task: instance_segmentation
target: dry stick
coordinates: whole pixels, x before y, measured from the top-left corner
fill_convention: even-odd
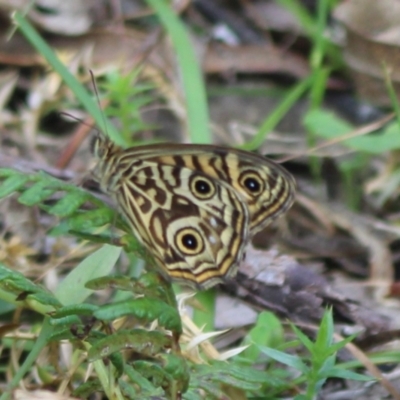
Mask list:
[[[363,126],[349,133],[339,137],[322,143],[308,150],[309,151],[299,153],[279,160],[279,163],[283,163],[297,158],[302,156],[311,154],[321,149],[344,141],[352,138],[365,135],[380,128],[395,117],[395,113],[391,113],[377,121]]]
[[[379,380],[382,386],[392,395],[394,400],[400,400],[400,394],[397,390],[392,384],[381,372],[369,359],[365,353],[358,347],[352,343],[347,343],[346,347],[352,354],[355,358],[361,362],[364,366],[375,378]],[[338,334],[334,334],[335,338],[340,341],[344,339],[343,337]]]
[[[56,164],[56,168],[63,169],[67,167],[82,143],[88,135],[88,134],[93,127],[94,121],[93,117],[89,116],[83,122],[75,131],[72,137],[64,151],[61,154]],[[89,70],[93,88],[95,92],[99,110],[102,110],[108,105],[109,101],[107,100],[100,101],[94,75],[91,69],[90,71]],[[105,129],[107,127],[103,113],[101,113],[102,118]],[[69,117],[74,118],[73,115]]]
[[[56,163],[55,167],[59,169],[65,169],[69,164],[78,149],[92,128],[94,121],[92,117],[88,117],[88,118],[84,120],[82,124],[77,128],[73,134],[72,139],[69,141],[67,146],[62,152]]]

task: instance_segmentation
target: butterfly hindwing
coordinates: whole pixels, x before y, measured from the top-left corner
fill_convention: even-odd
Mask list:
[[[115,193],[116,200],[136,235],[151,252],[159,265],[173,278],[203,288],[208,287],[235,273],[244,253],[244,249],[249,237],[248,224],[248,211],[237,192],[224,183],[183,166],[174,166],[151,162],[146,160],[134,164],[119,183],[119,188]]]

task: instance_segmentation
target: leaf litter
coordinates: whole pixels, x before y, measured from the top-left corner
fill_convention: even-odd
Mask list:
[[[330,159],[334,165],[326,177],[316,180],[310,171],[306,152],[285,164],[298,180],[299,194],[297,203],[284,219],[273,225],[255,239],[258,249],[250,247],[236,279],[221,288],[228,297],[249,310],[232,313],[232,305],[221,297],[216,318],[218,330],[225,329],[218,322],[230,310],[229,332],[211,332],[210,336],[220,336],[214,347],[189,316],[182,314],[184,337],[198,345],[197,352],[187,357],[200,363],[218,358],[225,351],[235,355],[251,321],[241,317],[251,313],[254,324],[259,311],[272,310],[282,321],[291,320],[313,338],[326,306],[333,308],[336,329],[341,332],[360,332],[354,343],[365,351],[377,344],[383,349],[394,344],[399,335],[398,301],[395,288],[397,275],[399,232],[396,226],[397,220],[398,189],[396,185],[378,203],[375,198],[383,192],[397,167],[396,161],[378,153],[359,165],[365,170],[351,175],[350,187],[343,183],[355,150],[340,142],[313,153],[314,157]],[[21,170],[30,173],[43,170],[62,179],[74,180],[96,193],[97,188],[90,186],[89,143],[84,137],[66,169],[55,169],[56,163],[71,140],[70,127],[58,112],[79,110],[79,106],[56,74],[43,70],[44,62],[17,31],[7,42],[5,24],[1,29],[0,62],[8,68],[0,80],[0,108],[1,134],[0,167]],[[278,104],[279,96],[273,93],[287,77],[302,78],[309,73],[307,59],[300,43],[306,34],[297,27],[287,28],[278,12],[276,23],[286,27],[282,30],[262,25],[261,1],[242,6],[247,13],[246,25],[258,32],[259,44],[238,34],[244,25],[230,23],[230,29],[241,38],[235,48],[213,40],[206,44],[196,36],[194,40],[203,53],[203,72],[216,90],[211,99],[215,141],[230,145],[242,143],[255,132],[263,117]],[[123,71],[139,66],[143,69],[142,76],[154,85],[156,103],[144,110],[143,116],[149,123],[164,127],[155,135],[149,129],[135,134],[135,141],[164,139],[185,140],[183,101],[172,50],[167,40],[135,29],[127,23],[122,30],[91,28],[97,21],[88,21],[77,30],[68,31],[68,17],[65,13],[60,31],[46,18],[35,18],[44,30],[53,32],[48,41],[82,82],[89,82],[89,68],[94,71],[96,79],[100,81],[116,70]],[[23,207],[12,197],[1,202],[0,262],[34,280],[55,267],[55,287],[63,280],[66,273],[92,251],[92,245],[81,246],[78,239],[60,235],[52,237],[47,234],[62,221],[47,214],[42,207]],[[299,148],[308,149],[302,120],[307,103],[301,99],[262,144],[262,152],[284,157],[299,153]],[[380,393],[379,384],[347,384],[346,391],[353,397],[369,399]],[[188,8],[188,21],[208,31],[211,24],[199,7]],[[368,99],[384,99],[385,91],[372,96],[364,90],[373,87],[355,77],[360,97]],[[346,193],[355,186],[359,194],[359,208],[348,207]],[[328,79],[328,87],[347,89],[351,83],[342,76]],[[230,128],[234,121],[251,128],[246,135],[239,131],[233,137]],[[331,197],[328,189],[337,173],[339,191]],[[376,41],[393,44],[390,33],[378,35]],[[28,396],[55,396],[53,392],[39,392],[31,389]],[[350,65],[357,53],[349,47],[345,58]],[[96,300],[110,298],[111,289],[95,295]],[[287,35],[296,32],[293,48],[287,47]],[[45,195],[47,206],[53,207],[58,197]],[[23,320],[11,336],[20,334],[29,320]],[[217,93],[232,84],[233,94]],[[358,59],[358,64],[372,71],[365,59]],[[204,391],[207,374],[198,376]],[[274,34],[274,44],[264,33],[270,30]],[[398,386],[395,373],[386,377]],[[327,385],[326,398],[336,392]],[[55,1],[54,5],[62,17],[64,11]],[[84,21],[88,16],[86,7],[80,15]],[[67,125],[66,134],[54,128]],[[14,393],[15,398],[23,398],[23,393],[19,390]],[[264,97],[256,92],[262,86],[265,90]],[[339,358],[349,360],[349,354],[344,352]],[[385,52],[385,58],[391,62],[393,55]],[[44,381],[30,375],[37,385]],[[290,141],[295,143],[291,152],[287,147]],[[357,1],[347,2],[357,10]],[[119,267],[127,268],[126,258]],[[365,40],[366,32],[357,32]],[[66,363],[64,371],[72,367]],[[78,129],[81,124],[72,123]]]

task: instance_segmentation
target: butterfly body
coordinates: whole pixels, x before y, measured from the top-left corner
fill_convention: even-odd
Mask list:
[[[97,137],[93,151],[98,160],[94,173],[103,191],[110,194],[121,210],[137,238],[144,244],[163,271],[175,280],[202,289],[210,287],[226,278],[234,276],[244,256],[246,246],[253,235],[290,207],[293,201],[295,189],[293,178],[282,167],[263,157],[249,152],[211,145],[159,144],[134,147],[125,150],[112,143],[107,137]]]

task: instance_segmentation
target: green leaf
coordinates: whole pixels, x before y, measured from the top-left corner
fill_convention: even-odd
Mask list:
[[[386,126],[378,132],[373,133],[346,141],[346,145],[360,151],[364,151],[373,154],[380,154],[389,151],[395,150],[400,148],[400,134],[399,125],[396,123],[391,123]]]
[[[166,386],[170,384],[173,379],[161,366],[149,361],[139,360],[133,362],[132,365],[134,368],[136,370],[147,379],[151,379],[152,382],[155,387]]]
[[[102,386],[99,380],[98,379],[94,379],[85,382],[73,390],[72,395],[72,396],[77,397],[81,399],[90,398],[90,396],[97,392],[102,393],[104,391]]]
[[[299,357],[287,354],[277,350],[263,346],[257,346],[260,348],[261,352],[272,358],[277,361],[296,369],[304,373],[308,373],[308,368],[302,361]]]
[[[29,177],[21,174],[17,174],[13,176],[11,176],[4,181],[0,184],[0,198],[3,198],[13,193],[21,188],[29,181]]]
[[[55,319],[52,318],[50,321],[50,325],[59,327],[62,326],[68,326],[69,331],[73,325],[77,326],[81,325],[81,319],[76,315],[70,315],[68,316],[62,317]]]
[[[117,353],[113,352],[115,353],[110,354],[109,358],[116,370],[116,376],[119,377],[124,373],[125,366],[125,362],[123,357],[121,353]]]
[[[85,285],[87,281],[102,276],[107,275],[111,271],[120,255],[122,249],[114,246],[106,245],[101,248],[87,257],[76,267],[69,273],[56,290],[56,296],[62,304],[67,305],[78,304],[84,301],[93,291],[86,288]]]
[[[29,188],[22,193],[18,200],[21,204],[28,206],[32,206],[37,204],[45,200],[53,194],[57,189],[53,188],[48,188],[48,182],[44,180],[45,181],[39,181],[34,184]]]
[[[53,294],[49,292],[44,288],[39,287],[37,292],[28,295],[26,300],[29,304],[33,301],[37,302],[47,307],[50,306],[57,308],[61,306],[60,302],[55,298]]]
[[[219,383],[223,384],[244,390],[249,391],[255,391],[261,389],[263,383],[259,382],[255,382],[249,381],[243,379],[239,379],[231,375],[227,374],[222,374],[216,373],[212,375],[211,380],[215,381]]]
[[[291,322],[291,327],[302,344],[307,348],[310,353],[313,353],[314,345],[314,343],[298,328],[293,324]]]
[[[314,346],[314,352],[317,354],[326,354],[327,357],[335,351],[328,350],[333,340],[333,332],[334,334],[333,322],[332,309],[325,310],[325,311],[318,330],[317,335]]]
[[[79,323],[76,318],[75,321],[77,322],[73,322],[67,325],[63,326],[56,324],[52,323],[50,320],[50,324],[54,330],[54,331],[50,336],[48,340],[48,341],[57,342],[69,340],[67,341],[73,341],[77,339],[77,336],[71,332],[71,328],[72,324],[75,324],[75,327],[76,331],[84,331],[84,325],[83,325],[80,320]]]
[[[68,223],[70,230],[87,231],[93,228],[97,228],[105,225],[112,222],[114,219],[114,211],[110,209],[104,208],[100,208],[100,209],[81,212],[73,216],[68,219]]]
[[[320,109],[313,109],[306,114],[303,120],[303,122],[306,128],[307,129],[320,136],[331,139],[336,138],[344,134],[350,133],[353,129],[352,125],[342,119],[338,117],[332,112],[327,111]]]
[[[92,304],[88,304],[84,303],[86,304],[75,304],[64,306],[63,307],[59,309],[51,315],[52,319],[64,318],[64,317],[73,315],[86,316],[92,316],[94,312],[98,309],[98,306]]]
[[[166,372],[175,378],[183,379],[188,381],[189,375],[188,366],[186,360],[182,354],[177,354],[169,353],[167,354],[162,354],[157,357],[157,359],[162,361],[162,364]]]
[[[147,391],[151,391],[156,390],[156,389],[150,382],[150,381],[145,378],[137,371],[129,365],[126,365],[125,370],[126,373],[132,382],[138,384],[143,390]]]
[[[393,150],[400,148],[400,132],[398,123],[390,123],[378,132],[371,133],[367,135],[356,137],[342,141],[341,144],[355,150],[374,154],[378,154]],[[315,134],[327,139],[336,139],[353,131],[353,127],[345,121],[341,119],[333,113],[319,109],[320,110],[313,110],[307,113],[304,119],[304,123],[306,128]]]
[[[176,309],[168,305],[164,302],[158,299],[152,298],[138,298],[136,299],[123,301],[103,306],[93,314],[95,317],[101,320],[110,321],[128,315],[149,323],[157,319],[159,324],[167,329],[171,330],[178,333],[182,332],[181,320],[179,314]]]
[[[260,313],[254,326],[246,336],[241,345],[251,345],[239,355],[253,362],[254,362],[259,358],[260,351],[257,345],[262,345],[274,348],[278,347],[283,341],[284,334],[281,322],[273,313],[264,311]]]
[[[214,369],[210,370],[209,366],[207,371],[210,371],[214,375],[218,374],[219,372],[224,373],[237,379],[243,380],[248,382],[261,383],[265,383],[267,379],[271,385],[275,383],[273,378],[269,372],[257,370],[252,367],[254,366],[248,366],[241,363],[229,363],[218,361],[214,361],[212,365]]]
[[[172,337],[160,332],[154,331],[149,331],[142,329],[133,329],[129,331],[120,331],[97,341],[90,349],[88,353],[88,361],[91,362],[101,358],[108,357],[111,353],[120,352],[125,349],[130,349],[142,356],[149,357],[153,357],[163,351],[172,347]]]
[[[332,368],[327,370],[320,374],[319,373],[319,377],[324,378],[336,377],[339,378],[355,380],[362,381],[370,381],[375,380],[374,378],[364,375],[359,374],[339,367],[334,367]]]
[[[106,276],[91,280],[85,285],[88,289],[95,290],[114,289],[118,290],[125,300],[127,296],[121,293],[123,291],[130,295],[133,293],[136,295],[141,295],[145,297],[157,298],[166,302],[166,303],[175,307],[177,306],[175,294],[171,288],[170,284],[161,277],[159,273],[154,271],[141,274],[138,279],[128,276]]]
[[[6,314],[16,309],[16,305],[1,298],[3,297],[1,291],[0,292],[0,316],[4,314]]]
[[[134,278],[127,276],[105,276],[94,279],[90,280],[86,285],[86,287],[92,290],[98,290],[111,289],[109,288],[120,290],[133,292],[138,280]]]
[[[3,292],[0,295],[4,300],[20,305],[22,304],[39,312],[44,313],[52,311],[56,308],[60,307],[61,305],[54,295],[41,286],[32,282],[19,272],[9,269],[0,263],[0,288]]]
[[[76,211],[82,205],[88,200],[88,196],[83,193],[77,192],[68,193],[52,207],[47,211],[51,214],[61,217],[65,217],[70,215]]]
[[[324,358],[322,365],[321,364],[320,362],[318,365],[319,370],[318,373],[318,377],[325,378],[325,374],[324,372],[329,370],[333,368],[335,364],[336,360],[336,353]],[[321,355],[321,361],[323,357]],[[315,359],[314,362],[315,364]]]
[[[0,168],[0,178],[4,179],[7,178],[12,177],[18,175],[23,175],[23,174],[14,169],[10,168]]]
[[[333,343],[329,348],[330,351],[332,352],[336,352],[342,348],[346,346],[347,343],[349,343],[355,339],[359,334],[359,332],[356,333],[336,343]]]

